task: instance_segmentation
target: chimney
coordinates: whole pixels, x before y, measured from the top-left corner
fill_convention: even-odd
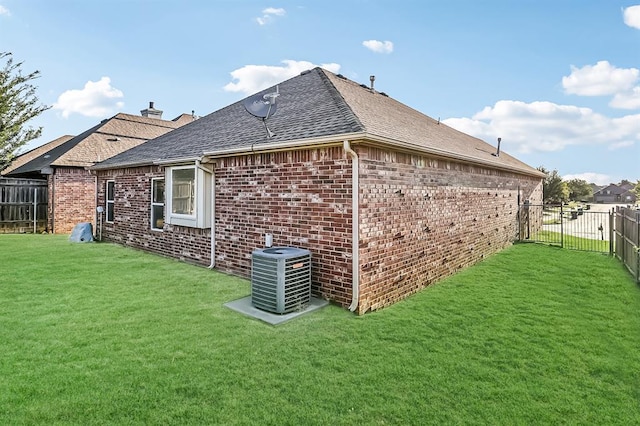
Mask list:
[[[370,88],[373,92],[374,89],[374,85],[375,77],[376,76],[372,75],[370,77]]]
[[[154,108],[154,102],[151,101],[148,108],[140,111],[142,116],[145,117],[158,119],[162,119],[162,115],[163,111]]]

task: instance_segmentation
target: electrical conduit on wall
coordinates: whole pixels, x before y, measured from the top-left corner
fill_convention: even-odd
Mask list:
[[[349,309],[352,313],[357,309],[359,301],[359,159],[357,153],[351,149],[349,141],[345,140],[343,144],[345,152],[351,156],[352,160],[352,301]]]

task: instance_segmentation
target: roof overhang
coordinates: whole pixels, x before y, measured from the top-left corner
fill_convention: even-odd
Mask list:
[[[300,139],[276,142],[257,143],[247,146],[207,151],[197,158],[193,156],[180,158],[156,160],[117,165],[103,165],[99,163],[89,168],[93,170],[101,170],[140,167],[157,165],[162,166],[192,164],[198,161],[204,163],[217,158],[223,158],[241,155],[245,155],[302,149],[335,146],[342,146],[345,140],[350,141],[352,145],[359,144],[364,144],[399,150],[403,152],[423,154],[433,157],[447,160],[463,162],[471,164],[540,178],[544,178],[546,174],[534,169],[522,168],[476,157],[468,156],[432,147],[428,147],[364,132],[333,135],[310,139]]]
[[[364,132],[358,132],[311,139],[305,139],[280,142],[254,144],[249,147],[227,149],[204,152],[203,157],[212,159],[240,155],[245,155],[255,153],[262,153],[326,146],[342,146],[344,140],[348,140],[353,144],[365,144],[398,150],[409,153],[419,153],[448,160],[459,161],[482,166],[542,178],[547,175],[537,170],[530,170],[479,158],[430,147],[426,147],[394,139],[379,136]]]

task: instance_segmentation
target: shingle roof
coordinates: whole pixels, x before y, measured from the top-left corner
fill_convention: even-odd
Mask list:
[[[18,156],[13,159],[9,166],[2,170],[0,174],[5,175],[35,159],[43,155],[54,148],[64,143],[75,136],[70,135],[64,135],[41,146],[37,147]]]
[[[88,167],[100,161],[107,159],[175,129],[194,119],[191,115],[183,114],[173,120],[165,120],[119,113],[78,135],[69,139],[60,144],[46,144],[33,156],[27,161],[16,167],[11,166],[12,170],[4,174],[15,176],[30,173],[38,173],[45,168],[53,166]]]
[[[94,169],[105,169],[199,158],[205,155],[245,149],[251,150],[290,142],[303,146],[312,144],[314,140],[332,138],[339,143],[347,137],[351,140],[359,139],[399,145],[444,156],[517,170],[538,176],[540,172],[504,152],[498,157],[491,154],[496,152],[494,147],[479,139],[453,129],[381,93],[320,68],[314,69],[278,84],[277,113],[267,120],[268,128],[276,135],[268,139],[262,120],[251,115],[244,109],[243,101],[239,101],[173,131],[95,165]],[[258,93],[264,94],[276,91],[275,85]]]

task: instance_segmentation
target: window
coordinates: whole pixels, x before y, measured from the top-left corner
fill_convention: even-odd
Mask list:
[[[177,214],[191,216],[195,215],[194,207],[195,195],[195,188],[196,184],[195,179],[195,168],[188,168],[186,169],[175,169],[172,173],[172,213]]]
[[[114,216],[115,194],[115,181],[110,180],[106,182],[106,222],[113,223],[114,221]]]
[[[164,215],[165,193],[165,182],[164,178],[152,178],[152,183],[151,215],[151,229],[156,230],[162,230],[164,225]]]
[[[211,223],[212,174],[201,167],[188,166],[167,167],[165,175],[165,213],[164,222],[168,224],[198,228],[209,228]]]

